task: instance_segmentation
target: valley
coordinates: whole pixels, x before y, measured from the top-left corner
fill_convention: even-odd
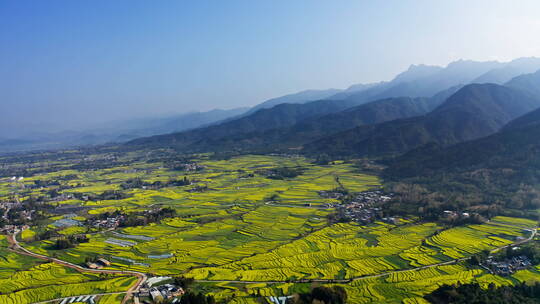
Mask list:
[[[27,176],[2,179],[0,185],[1,201],[13,201],[6,218],[16,226],[6,225],[4,229],[9,235],[2,240],[2,250],[7,253],[3,263],[16,271],[14,276],[7,272],[5,277],[14,287],[1,290],[0,303],[60,302],[67,297],[97,295],[97,303],[116,303],[114,298],[123,303],[151,297],[142,285],[149,277],[181,277],[195,279],[195,289],[213,297],[219,302],[236,303],[263,303],[273,297],[280,297],[308,291],[315,285],[343,286],[352,304],[379,301],[387,303],[427,303],[422,297],[435,289],[438,285],[471,282],[506,285],[540,278],[540,265],[519,270],[509,276],[499,276],[468,262],[471,256],[531,241],[535,236],[537,223],[531,220],[497,216],[488,221],[455,226],[403,214],[394,214],[384,208],[385,202],[393,196],[375,174],[364,172],[356,160],[336,160],[322,165],[300,155],[241,155],[220,159],[211,154],[179,155],[166,150],[125,153],[72,151],[69,157],[53,154],[36,161],[29,168],[13,159],[4,163],[7,170],[26,170]],[[351,210],[369,210],[370,218],[342,220],[337,207],[342,205]],[[98,159],[102,160],[102,169],[83,168]],[[29,211],[30,218],[24,218],[16,210],[21,207]],[[20,246],[8,246],[10,235],[16,237]],[[28,276],[42,278],[38,281],[27,280]]]
[[[100,1],[0,1],[0,304],[540,304],[540,29],[538,0],[430,1],[301,1],[158,1],[130,0]]]

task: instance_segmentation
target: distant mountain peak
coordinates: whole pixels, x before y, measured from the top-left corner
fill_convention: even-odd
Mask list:
[[[402,82],[408,82],[416,80],[420,78],[428,77],[433,75],[439,72],[444,69],[440,66],[436,66],[421,64],[411,64],[407,70],[397,75],[391,82],[397,83]]]

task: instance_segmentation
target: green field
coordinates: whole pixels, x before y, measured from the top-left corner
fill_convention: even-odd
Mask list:
[[[90,273],[81,273],[71,269],[52,263],[44,263],[40,260],[33,258],[20,255],[7,250],[7,242],[4,236],[0,236],[0,303],[5,304],[12,304],[29,303],[70,296],[74,296],[88,294],[124,291],[133,284],[135,278],[122,276],[102,275],[98,275]]]
[[[126,213],[141,212],[157,206],[174,208],[177,216],[144,226],[119,228],[113,231],[82,227],[54,228],[52,222],[65,218],[65,214],[49,214],[41,224],[23,232],[19,237],[28,250],[83,265],[87,259],[103,256],[112,262],[111,269],[134,270],[155,275],[181,275],[199,280],[202,291],[215,295],[218,300],[234,303],[259,303],[256,297],[286,295],[306,291],[315,284],[340,284],[346,288],[351,303],[424,303],[422,297],[443,283],[470,282],[508,284],[524,281],[540,280],[539,268],[521,271],[507,278],[490,275],[480,268],[467,266],[465,262],[437,265],[465,258],[485,250],[491,250],[514,243],[518,237],[527,238],[537,223],[529,220],[497,216],[488,223],[449,227],[433,222],[419,222],[414,219],[403,219],[398,225],[378,221],[366,226],[351,222],[329,224],[328,217],[335,210],[326,206],[337,201],[320,197],[318,191],[331,190],[339,186],[336,180],[350,192],[358,192],[381,187],[377,177],[359,172],[353,163],[339,162],[324,166],[314,165],[305,158],[251,155],[218,161],[201,154],[196,160],[204,170],[185,172],[168,169],[164,163],[136,160],[131,165],[92,170],[61,170],[25,178],[23,183],[29,186],[36,180],[62,180],[62,193],[69,194],[77,193],[98,195],[108,190],[121,190],[128,198],[113,200],[69,200],[51,203],[56,207],[78,206],[74,219],[82,221],[89,217],[117,210]],[[54,264],[45,264],[4,250],[0,270],[0,303],[25,303],[74,295],[127,290],[134,280],[130,277],[103,277],[90,274],[82,274]],[[62,236],[85,234],[90,241],[65,250],[52,249],[56,238],[37,240],[37,235],[48,229],[54,229]],[[192,185],[147,189],[122,189],[121,184],[135,177],[150,183],[158,181],[164,182],[185,177],[192,181]],[[303,173],[293,178],[270,179],[261,172],[278,167],[302,168]],[[0,193],[15,192],[13,183],[5,181],[0,184]],[[19,190],[21,198],[40,194],[44,189]],[[100,303],[117,303],[122,296],[105,296]],[[127,242],[127,247],[114,244],[115,240]],[[204,191],[189,191],[198,186],[204,186]],[[412,269],[429,266],[420,270]]]

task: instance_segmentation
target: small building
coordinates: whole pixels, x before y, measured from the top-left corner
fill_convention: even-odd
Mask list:
[[[154,302],[160,302],[164,300],[162,293],[156,288],[151,288],[149,292],[151,297]]]
[[[104,266],[111,266],[111,262],[110,262],[107,260],[103,258],[99,258],[98,260],[97,258],[97,262],[103,265]]]
[[[93,269],[99,269],[103,267],[101,266],[96,263],[89,262],[86,264],[88,268]]]

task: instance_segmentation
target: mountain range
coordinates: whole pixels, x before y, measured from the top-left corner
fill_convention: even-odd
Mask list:
[[[4,135],[4,139],[0,138],[0,152],[10,152],[26,150],[47,149],[55,149],[73,146],[78,146],[95,145],[109,143],[121,143],[141,137],[182,131],[210,125],[242,114],[249,109],[245,108],[237,108],[229,110],[215,110],[204,112],[195,112],[163,117],[142,118],[115,122],[94,127],[87,130],[76,130],[57,132],[32,131],[25,134],[19,134],[12,138],[8,135]]]
[[[407,119],[396,120],[385,123],[358,127],[320,139],[305,146],[305,150],[314,153],[321,151],[329,154],[338,155],[377,156],[383,154],[403,153],[428,143],[436,143],[446,146],[490,135],[498,131],[506,124],[512,120],[528,112],[540,107],[540,97],[513,88],[494,84],[472,84],[464,87],[447,99],[444,103],[428,114]]]
[[[444,67],[424,65],[413,65],[389,81],[369,84],[357,84],[343,90],[336,89],[308,90],[267,100],[251,108],[190,113],[162,118],[139,119],[111,124],[90,130],[35,134],[31,136],[7,137],[0,141],[0,151],[45,148],[56,148],[81,145],[127,142],[126,146],[137,147],[169,147],[188,152],[218,151],[223,150],[280,151],[292,149],[306,153],[324,153],[340,155],[366,155],[402,153],[432,141],[448,145],[485,136],[494,133],[510,120],[537,107],[535,96],[540,96],[540,73],[526,74],[540,69],[540,58],[521,58],[504,63],[494,61],[482,62],[459,60]]]
[[[396,177],[431,176],[439,172],[471,171],[483,168],[516,170],[510,174],[516,174],[515,171],[528,172],[532,174],[527,177],[539,176],[540,168],[540,108],[518,118],[509,123],[499,131],[489,136],[447,147],[432,143],[413,150],[395,159],[387,171],[388,175]]]
[[[327,153],[337,156],[374,156],[403,153],[428,143],[435,142],[444,146],[475,139],[495,133],[507,123],[521,115],[540,107],[540,80],[539,73],[520,75],[522,71],[531,71],[540,65],[540,60],[532,58],[513,60],[509,63],[460,61],[452,63],[445,68],[421,65],[412,66],[389,82],[357,87],[355,92],[340,92],[324,100],[289,104],[279,104],[271,108],[264,108],[223,123],[183,132],[138,139],[127,144],[141,147],[164,146],[190,152],[233,150],[252,151],[280,151],[291,149],[309,154]],[[479,79],[494,79],[498,82],[519,74],[502,85],[491,83],[467,83]]]

